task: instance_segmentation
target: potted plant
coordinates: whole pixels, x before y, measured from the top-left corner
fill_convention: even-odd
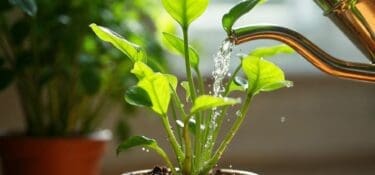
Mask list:
[[[40,175],[47,174],[81,174],[93,175],[99,173],[99,161],[104,151],[104,147],[109,138],[108,131],[98,130],[102,122],[110,111],[114,110],[116,106],[121,106],[122,114],[132,112],[129,106],[118,102],[122,101],[125,90],[135,82],[135,77],[129,73],[130,67],[130,61],[118,51],[102,52],[108,46],[95,39],[87,25],[92,21],[99,21],[112,27],[121,26],[126,28],[126,34],[141,43],[148,43],[146,50],[152,51],[155,64],[149,64],[156,69],[165,69],[162,57],[163,53],[161,48],[154,36],[155,29],[151,13],[143,11],[146,1],[138,1],[120,0],[115,2],[98,0],[69,0],[63,1],[35,0],[2,0],[0,4],[0,89],[4,89],[12,84],[17,90],[25,119],[25,131],[10,133],[0,137],[0,154],[3,164],[3,170],[5,174],[36,174]],[[128,114],[120,117],[118,126],[124,138],[128,133],[126,123]],[[134,30],[130,21],[141,21],[145,31]],[[146,33],[149,35],[138,36],[139,33]],[[128,7],[127,11],[121,10],[124,6]]]
[[[108,28],[93,24],[89,25],[99,38],[112,44],[126,54],[132,62],[133,67],[131,71],[138,79],[137,85],[132,87],[126,92],[125,99],[128,103],[136,106],[149,108],[157,114],[163,125],[175,157],[174,162],[158,144],[156,140],[141,136],[134,136],[125,141],[118,146],[117,153],[136,146],[141,146],[154,151],[162,157],[167,168],[157,167],[152,170],[135,171],[128,174],[173,174],[196,175],[213,173],[214,174],[252,174],[248,172],[226,170],[212,171],[240,127],[247,114],[250,105],[255,96],[262,92],[273,91],[285,87],[292,87],[292,82],[285,80],[283,71],[277,66],[265,59],[280,53],[293,53],[292,49],[284,45],[256,49],[240,57],[240,63],[233,73],[229,74],[230,55],[233,45],[229,39],[224,42],[214,60],[214,68],[213,75],[214,79],[212,90],[207,89],[199,68],[199,54],[189,43],[189,25],[204,12],[208,5],[208,0],[162,0],[162,4],[166,10],[181,27],[183,36],[182,38],[169,33],[164,33],[164,39],[182,55],[185,61],[186,73],[187,80],[180,82],[176,76],[163,72],[156,72],[147,65],[147,54],[143,48],[128,41]],[[222,19],[224,29],[230,33],[236,20],[256,6],[262,0],[247,0],[235,5]],[[235,115],[235,120],[229,131],[225,134],[224,139],[219,142],[218,137],[221,127],[227,115]],[[180,97],[176,90],[180,84],[185,90],[185,99]],[[234,91],[242,92],[242,96],[238,96]],[[228,114],[227,111],[238,111],[233,114]]]

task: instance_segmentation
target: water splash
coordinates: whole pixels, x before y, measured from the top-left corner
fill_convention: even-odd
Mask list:
[[[222,93],[225,92],[225,88],[223,84],[223,80],[228,76],[229,68],[231,59],[231,55],[234,44],[227,39],[228,40],[223,41],[218,51],[214,57],[214,69],[212,73],[213,79],[214,81],[212,87],[212,95],[219,97],[222,97]],[[217,128],[217,120],[218,116],[222,113],[217,108],[213,108],[210,125],[209,124],[209,128],[212,132],[213,131]],[[207,143],[203,146],[208,147],[212,142],[212,136],[207,137]],[[210,94],[211,96],[211,91]]]
[[[225,89],[223,86],[223,81],[226,76],[227,76],[229,70],[231,55],[234,44],[229,40],[225,40],[220,47],[218,52],[217,53],[214,57],[214,69],[212,73],[213,79],[214,77],[213,90],[213,95],[216,96],[221,96],[221,93],[225,91]]]

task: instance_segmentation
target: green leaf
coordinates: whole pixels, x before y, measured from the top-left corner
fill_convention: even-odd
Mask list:
[[[10,69],[6,68],[0,68],[0,90],[2,90],[9,86],[13,80],[14,76],[14,74]]]
[[[242,102],[240,101],[242,100],[238,99],[223,97],[218,97],[206,95],[201,95],[203,96],[200,96],[195,100],[192,108],[191,109],[191,113],[193,114],[199,111],[210,109],[221,106],[232,105]]]
[[[146,77],[149,76],[153,75],[154,73],[152,69],[144,63],[139,61],[138,61],[134,63],[134,66],[132,70],[131,69],[131,73],[132,73],[140,80],[141,80]]]
[[[232,28],[235,22],[242,16],[247,13],[257,5],[261,0],[245,0],[236,5],[232,8],[231,8],[229,12],[225,14],[224,15],[222,19],[222,25],[225,31],[230,35],[232,31]]]
[[[37,6],[34,0],[9,0],[10,3],[21,8],[21,10],[28,14],[30,16],[35,16],[35,15],[37,11]],[[6,0],[2,0],[4,1]]]
[[[159,150],[161,149],[158,145],[156,141],[156,140],[148,138],[144,136],[133,136],[128,139],[120,144],[117,148],[116,153],[117,151],[117,155],[121,153],[122,152],[134,147],[141,146],[147,147],[155,150]]]
[[[185,52],[184,49],[184,41],[180,38],[172,34],[163,32],[163,35],[166,41],[177,51],[183,56]],[[189,44],[189,51],[191,67],[192,67],[197,70],[198,69],[199,61],[199,55],[195,49],[191,46]]]
[[[201,16],[208,6],[209,0],[162,0],[163,5],[167,12],[183,27],[188,27],[191,23],[192,22],[200,16]]]
[[[184,89],[186,94],[186,101],[188,101],[191,95],[190,92],[190,87],[188,82],[187,81],[183,81],[182,83],[181,81],[181,85]]]
[[[282,45],[278,45],[269,47],[262,47],[254,49],[249,55],[265,58],[270,57],[272,57],[279,54],[293,54],[295,52],[292,48],[287,45],[283,44],[280,44]]]
[[[90,26],[97,36],[102,40],[110,43],[114,46],[121,51],[131,59],[134,64],[137,61],[147,62],[147,56],[145,50],[143,49],[139,46],[135,44],[128,41],[118,34],[109,29],[105,27],[99,26],[95,24],[91,24]]]
[[[242,64],[242,68],[248,79],[249,85],[248,89],[248,93],[253,95],[257,94],[262,91],[271,91],[276,90],[283,87],[290,87],[290,82],[285,80],[285,76],[283,71],[277,66],[271,62],[259,57],[249,55],[248,57],[244,58]]]
[[[178,81],[177,77],[171,74],[164,74],[168,80],[171,87],[175,92],[177,87]]]
[[[130,104],[135,106],[144,107],[151,107],[152,105],[151,99],[150,98],[145,90],[139,87],[135,86],[134,86],[130,88],[126,91],[125,97],[125,101]]]
[[[150,98],[152,103],[152,109],[158,114],[162,116],[164,116],[167,112],[169,104],[171,98],[170,89],[170,83],[168,78],[164,75],[160,73],[156,73],[151,76],[148,76],[144,78],[140,81],[138,82],[138,86],[142,88],[146,91]]]

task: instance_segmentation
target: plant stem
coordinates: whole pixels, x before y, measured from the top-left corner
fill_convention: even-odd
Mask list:
[[[165,152],[165,151],[158,147],[155,148],[156,147],[154,147],[150,149],[154,149],[164,160],[167,164],[167,165],[171,170],[174,175],[178,175],[177,174],[175,167],[173,165]]]
[[[189,117],[188,116],[184,122],[184,126],[183,135],[185,143],[185,157],[183,171],[184,174],[189,175],[191,174],[192,166],[192,148],[190,136],[189,131],[189,121],[192,116],[191,114]]]
[[[183,32],[184,43],[185,59],[185,65],[187,77],[189,83],[189,87],[191,95],[191,96],[193,103],[196,97],[196,94],[194,81],[192,76],[191,67],[190,59],[189,54],[188,41],[188,27],[184,27],[182,28]]]
[[[189,46],[188,33],[188,29],[187,25],[185,28],[183,25],[182,29],[183,33],[184,47],[185,57],[185,61],[186,73],[189,84],[189,88],[191,96],[192,102],[194,102],[196,98],[196,92],[195,87],[194,80],[192,76],[190,59],[189,54]],[[186,147],[186,155],[184,169],[184,173],[189,174],[190,174],[191,170],[191,143],[187,143],[186,142],[187,141],[191,142],[189,134],[188,135],[189,129],[188,130],[189,126],[189,122],[188,118],[185,122],[184,131],[186,130],[186,136],[184,133],[184,138],[185,142],[186,146],[190,145],[190,148]],[[196,146],[199,142],[200,140],[200,130],[197,130],[196,137]],[[200,119],[198,119],[197,119],[196,124],[199,128],[201,124],[201,123]],[[197,116],[197,118],[198,118],[201,116]]]
[[[172,112],[172,116],[174,121],[176,122],[178,120],[177,113],[175,107],[176,109],[176,103],[175,105],[176,101],[174,99],[172,102],[172,108],[171,106]],[[182,146],[182,142],[183,143],[181,138],[182,138],[181,130],[180,129],[178,125],[176,127],[176,131],[178,140],[181,144]],[[183,150],[185,150],[184,147]]]
[[[198,78],[199,88],[200,93],[198,94],[205,94],[205,90],[203,78],[199,69],[196,69],[195,71],[197,75]]]
[[[240,127],[246,115],[253,97],[252,93],[251,95],[250,93],[247,97],[245,102],[240,111],[241,112],[237,119],[235,121],[229,132],[228,132],[223,141],[220,145],[214,156],[210,159],[208,163],[206,163],[200,172],[204,174],[204,173],[208,172],[211,168],[215,166],[215,165],[221,157],[224,152],[229,144],[230,143]]]
[[[167,115],[163,115],[162,118],[163,125],[167,133],[167,136],[170,143],[176,155],[177,155],[177,159],[180,167],[182,167],[182,165],[184,158],[184,154],[174,134],[173,135],[173,131],[168,119]]]

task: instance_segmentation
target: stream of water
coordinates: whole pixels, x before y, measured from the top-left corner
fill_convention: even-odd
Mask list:
[[[213,95],[218,97],[222,97],[224,91],[225,93],[225,88],[223,84],[223,80],[224,80],[227,75],[228,77],[230,63],[231,59],[232,50],[234,46],[229,40],[225,40],[220,47],[218,51],[214,57],[214,69],[212,73],[213,79],[213,83],[212,87]],[[221,113],[221,111],[215,108],[214,108],[212,112],[211,121],[209,125],[209,129],[212,131],[216,130],[217,124],[217,119],[218,117]],[[213,140],[212,135],[209,135],[207,142],[209,144],[211,144]]]

